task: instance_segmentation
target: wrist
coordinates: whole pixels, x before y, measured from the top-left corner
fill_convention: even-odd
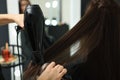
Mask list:
[[[13,16],[14,18],[14,16],[10,14],[1,14],[0,17],[0,24],[2,25],[14,22]]]

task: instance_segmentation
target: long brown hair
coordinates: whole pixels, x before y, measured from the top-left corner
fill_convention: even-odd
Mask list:
[[[97,47],[101,45],[103,47],[108,43],[110,44],[108,45],[112,45],[116,43],[117,43],[118,46],[120,46],[119,43],[120,43],[119,38],[120,38],[119,34],[120,30],[119,32],[120,25],[119,27],[120,16],[119,14],[120,12],[120,6],[113,0],[91,0],[91,1],[87,9],[85,14],[79,22],[75,25],[73,29],[72,29],[68,32],[51,47],[45,51],[45,55],[46,61],[52,60],[56,59],[55,58],[59,60],[58,57],[60,57],[60,55],[64,54],[65,57],[64,51],[66,51],[65,49],[69,48],[73,44],[78,41],[80,41],[80,45],[76,53],[73,57],[76,59],[76,57],[79,58],[81,57],[82,59],[87,57],[87,55]],[[114,51],[114,49],[110,49],[110,51]],[[109,46],[108,46],[106,47],[109,48],[111,47]],[[104,53],[106,50],[105,48],[105,51],[103,50]],[[65,61],[68,60],[67,58]],[[112,41],[110,40],[113,39]],[[57,57],[55,56],[59,56]],[[115,38],[117,39],[114,39]],[[110,41],[112,42],[109,42]]]
[[[97,80],[120,80],[120,76],[119,78],[120,72],[120,62],[119,64],[120,58],[120,6],[113,0],[91,0],[90,4],[89,4],[87,9],[84,15],[80,21],[69,31],[61,38],[54,44],[48,49],[45,52],[45,53],[44,57],[46,62],[50,61],[54,61],[61,64],[67,63],[74,62],[77,60],[80,60],[85,61],[86,66],[92,71],[94,72],[97,69],[97,71],[98,72],[94,73],[97,78]],[[68,59],[66,55],[66,53],[70,48],[72,45],[76,43],[76,42],[80,42],[80,46],[76,48],[77,50],[73,56]],[[96,68],[94,71],[94,67],[96,67]]]
[[[61,63],[61,64],[73,62],[79,60],[86,61],[84,67],[88,67],[86,69],[87,71],[88,69],[87,74],[92,76],[90,77],[98,77],[95,79],[100,80],[120,80],[120,76],[119,78],[120,72],[120,62],[119,64],[120,58],[120,6],[113,0],[91,0],[91,1],[87,9],[85,14],[82,18],[74,27],[74,28],[67,33],[57,42],[44,53],[46,53],[45,57],[46,61],[53,60],[56,62]],[[77,49],[76,53],[70,59],[66,58],[66,54],[65,53],[76,41],[80,41],[80,45]],[[91,75],[93,74],[94,76]]]

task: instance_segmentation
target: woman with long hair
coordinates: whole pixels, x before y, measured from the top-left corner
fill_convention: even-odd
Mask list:
[[[120,80],[120,35],[120,5],[114,0],[91,0],[85,13],[81,20],[68,32],[54,44],[44,52],[45,54],[44,53],[45,62],[55,61],[57,63],[66,66],[66,69],[69,64],[71,64],[72,67],[73,65],[73,69],[68,69],[68,71],[72,78],[72,80]],[[80,42],[80,46],[75,49],[77,50],[73,56],[70,56],[72,57],[68,59],[65,53],[67,52],[72,45],[76,43],[76,42]],[[39,74],[31,75],[29,74],[32,74],[27,72],[29,72],[36,71],[41,69],[41,67],[32,69],[34,67],[31,64],[25,72],[25,75],[26,79],[38,75]],[[45,71],[47,69],[46,67]]]

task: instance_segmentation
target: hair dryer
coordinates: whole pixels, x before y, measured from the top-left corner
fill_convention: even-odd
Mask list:
[[[34,56],[33,57],[33,62],[38,63],[41,65],[44,63],[42,55],[43,55],[43,45],[44,31],[44,17],[42,11],[38,5],[28,5],[26,8],[24,15],[24,30],[25,30],[27,34],[32,48],[33,52],[32,52]]]

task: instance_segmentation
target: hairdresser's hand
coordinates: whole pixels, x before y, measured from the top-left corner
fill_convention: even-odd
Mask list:
[[[23,28],[24,26],[24,14],[16,14],[15,16],[14,14],[14,19],[13,19],[15,23],[17,23],[19,26]]]
[[[38,80],[61,80],[61,78],[65,75],[67,71],[64,67],[60,65],[56,65],[55,62],[51,62],[42,73],[37,79]]]

